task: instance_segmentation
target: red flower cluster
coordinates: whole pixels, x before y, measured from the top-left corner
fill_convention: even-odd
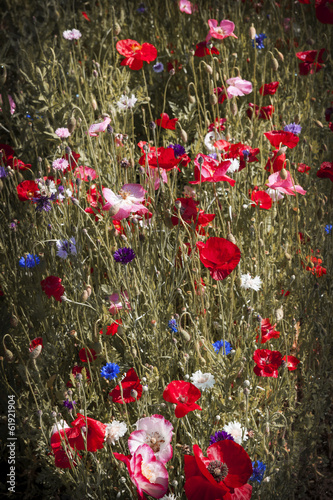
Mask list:
[[[178,418],[184,417],[186,415],[191,411],[197,410],[203,410],[196,402],[201,396],[201,391],[195,386],[192,383],[184,381],[171,381],[165,389],[163,393],[163,397],[165,401],[176,404],[175,415]]]
[[[202,210],[197,209],[199,202],[192,199],[194,198],[177,198],[176,202],[180,202],[181,206],[179,210],[181,217],[186,223],[191,224],[195,222],[196,226],[195,230],[198,231],[200,228],[200,226],[204,227],[208,225],[215,218],[216,214],[207,214]],[[174,226],[179,224],[180,220],[176,214],[170,218]],[[177,215],[178,209],[175,206],[174,211]]]
[[[126,58],[121,62],[121,66],[129,66],[133,70],[140,70],[143,65],[143,61],[150,62],[156,59],[157,55],[157,49],[153,45],[148,43],[143,43],[141,46],[137,41],[130,39],[122,40],[117,42],[116,47],[117,51]]]
[[[307,260],[312,263],[310,264],[305,267],[304,263],[302,261],[302,265],[307,271],[311,271],[312,274],[318,276],[316,277],[321,277],[322,275],[327,274],[326,268],[325,268],[321,266],[322,260],[322,259],[312,256],[311,257],[307,256]]]
[[[56,301],[62,302],[61,297],[64,295],[65,289],[61,284],[62,280],[58,277],[54,276],[50,276],[41,281],[42,290],[46,293],[46,294],[49,298],[52,296],[54,297]]]
[[[203,57],[207,55],[219,55],[219,51],[213,45],[210,49],[206,46],[208,45],[206,41],[202,41],[204,42],[200,42],[196,45],[196,49],[194,55],[194,56],[199,57]]]
[[[113,321],[112,325],[107,326],[105,334],[114,336],[117,333],[119,325],[122,325],[122,320],[120,319]],[[98,332],[101,334],[103,334],[103,329],[102,329]]]
[[[143,389],[138,376],[132,367],[127,373],[125,377],[121,382],[121,390],[119,385],[109,393],[109,397],[111,397],[114,403],[126,404],[137,401],[141,398]]]
[[[209,269],[211,277],[215,280],[223,280],[233,271],[240,261],[241,254],[239,248],[233,243],[223,238],[215,237],[211,237],[204,243],[199,241],[196,245],[200,253],[200,260],[205,267]]]
[[[267,342],[269,340],[273,338],[279,338],[280,336],[280,332],[275,330],[276,323],[272,326],[268,318],[263,318],[261,324],[261,342],[259,343],[263,344]],[[259,342],[259,335],[256,336],[256,341]]]
[[[333,162],[323,162],[320,167],[316,174],[318,178],[327,178],[331,180],[332,183],[333,181]]]
[[[269,120],[274,112],[274,108],[272,105],[259,107],[258,105],[254,105],[253,103],[249,103],[249,108],[247,111],[247,115],[251,120],[253,112],[254,109],[255,116],[260,119]]]
[[[308,173],[311,169],[310,167],[303,163],[299,163],[297,169],[298,172],[305,173],[308,175],[309,175]]]
[[[168,114],[164,113],[160,115],[161,117],[162,118],[158,119],[155,121],[156,125],[164,129],[173,130],[175,130],[176,126],[176,122],[178,121],[178,118],[170,119]]]
[[[326,49],[324,48],[320,50],[313,50],[301,52],[296,53],[296,57],[302,61],[299,65],[299,69],[300,75],[312,74],[321,70],[323,67],[322,63],[324,62],[323,55]]]
[[[236,181],[228,176],[225,175],[231,163],[228,161],[221,161],[220,163],[209,156],[202,154],[198,154],[194,161],[195,166],[194,173],[195,181],[189,181],[189,184],[198,184],[202,182],[227,182],[233,187]]]
[[[278,351],[272,351],[268,349],[257,349],[253,355],[253,359],[257,365],[254,368],[254,373],[259,376],[265,377],[269,377],[278,378],[278,369],[282,363],[282,354]]]
[[[183,155],[176,158],[174,152],[173,148],[168,148],[160,147],[156,149],[155,147],[149,146],[144,142],[140,142],[138,145],[143,152],[144,153],[139,160],[139,165],[145,166],[147,160],[149,168],[160,168],[167,171],[171,170],[175,168],[184,160],[187,155]],[[148,152],[143,151],[145,146],[148,147]]]

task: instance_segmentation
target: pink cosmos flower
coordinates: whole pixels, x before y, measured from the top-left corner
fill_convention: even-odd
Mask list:
[[[128,440],[129,449],[131,454],[134,454],[139,447],[143,444],[148,444],[155,454],[155,456],[160,462],[165,463],[172,459],[173,451],[171,444],[173,427],[172,424],[161,415],[156,414],[149,417],[140,419],[136,424],[137,430],[131,433]]]
[[[65,128],[61,127],[63,128],[58,128],[55,132],[55,133],[59,138],[63,139],[67,138],[71,135],[68,129],[69,128]]]
[[[128,298],[129,300],[128,292],[126,291],[121,293],[122,296],[121,299],[118,293],[113,293],[113,294],[109,296],[109,298],[111,305],[109,309],[109,311],[112,315],[116,315],[120,309],[121,310],[123,308],[123,304],[124,302],[127,309],[131,309],[130,302],[129,304]]]
[[[7,97],[8,97],[8,101],[10,106],[10,114],[13,115],[15,111],[16,107],[16,105],[12,97],[8,94]],[[2,104],[2,97],[0,93],[0,104]],[[1,106],[0,108],[0,112],[2,112]]]
[[[289,195],[294,195],[294,197],[296,192],[305,196],[306,192],[300,185],[295,185],[289,171],[286,171],[287,175],[287,179],[282,179],[280,175],[280,171],[269,176],[267,184],[268,188],[274,189],[281,193]]]
[[[121,189],[118,194],[116,194],[108,188],[103,188],[103,195],[107,203],[101,208],[104,210],[110,210],[110,213],[113,219],[119,221],[127,217],[132,213],[140,213],[141,216],[149,210],[140,202],[144,201],[144,196],[145,190],[140,184],[125,184]]]
[[[180,0],[179,3],[179,7],[180,11],[185,13],[187,14],[191,14],[198,10],[197,5],[194,6],[190,1],[186,0]]]
[[[236,96],[243,96],[248,94],[252,92],[252,86],[251,82],[244,80],[243,80],[239,77],[234,77],[236,78],[231,78],[226,81],[226,82],[229,86],[227,89],[227,94],[229,99]]]
[[[122,454],[114,453],[115,458],[125,463],[128,469],[131,480],[137,489],[138,496],[141,500],[145,498],[143,494],[144,493],[158,499],[162,498],[166,494],[168,487],[168,473],[163,463],[157,460],[153,451],[146,443],[137,448],[137,449],[130,458]]]
[[[235,38],[239,38],[233,33],[235,27],[234,23],[229,20],[223,20],[221,21],[219,27],[217,20],[211,19],[207,21],[210,28],[210,30],[206,38],[206,42],[208,42],[212,37],[218,39],[222,40],[227,37],[231,36]]]
[[[97,136],[99,132],[104,132],[107,128],[111,121],[111,118],[108,116],[104,116],[104,118],[102,122],[93,124],[89,127],[88,134],[91,136]]]

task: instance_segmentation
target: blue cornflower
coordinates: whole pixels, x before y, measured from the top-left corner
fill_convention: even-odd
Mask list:
[[[170,148],[172,148],[174,151],[175,158],[179,158],[177,157],[184,155],[186,152],[185,148],[182,145],[178,144],[171,144],[167,147]]]
[[[164,67],[163,63],[159,62],[158,62],[153,66],[153,70],[155,73],[159,73],[163,72],[164,68]]]
[[[65,240],[58,240],[56,241],[56,245],[58,250],[56,255],[60,257],[61,258],[66,259],[70,253],[71,254],[77,255],[76,245],[76,241],[74,237],[71,237],[69,241]]]
[[[36,210],[37,212],[41,212],[43,211],[48,212],[51,210],[52,206],[50,202],[55,200],[56,196],[52,194],[51,197],[45,196],[41,196],[38,198],[33,198],[32,200],[35,204],[36,202]]]
[[[214,433],[216,434],[210,436],[210,444],[213,444],[219,441],[227,440],[231,440],[234,441],[234,439],[232,435],[225,431],[218,431]]]
[[[262,33],[258,35],[256,33],[255,38],[255,40],[252,40],[252,44],[253,48],[261,49],[265,48],[264,45],[263,40],[268,37],[263,33]],[[256,47],[255,45],[256,43]]]
[[[287,125],[286,125],[283,130],[287,132],[290,132],[296,135],[298,135],[301,133],[302,127],[299,125],[295,123],[291,123]]]
[[[172,318],[174,319],[171,319],[168,323],[168,327],[173,333],[177,333],[178,331],[178,329],[176,319]]]
[[[329,234],[332,232],[332,226],[333,228],[332,224],[327,224],[325,227],[325,231],[328,235]]]
[[[29,268],[33,268],[40,263],[40,258],[36,255],[31,254],[27,254],[24,258],[24,256],[19,259],[19,263],[20,267]]]
[[[251,153],[249,152],[251,151],[249,151],[245,149],[246,150],[242,150],[242,153],[245,161],[247,161]]]
[[[228,354],[231,352],[232,348],[230,343],[226,341],[220,340],[221,341],[216,341],[216,342],[212,344],[216,353],[220,353],[219,352],[222,348],[222,353],[223,355]]]
[[[100,373],[102,377],[108,380],[110,380],[115,379],[120,371],[120,370],[119,366],[115,363],[107,363],[106,365],[102,367]]]
[[[115,261],[124,265],[126,265],[136,258],[136,256],[134,252],[131,248],[127,247],[122,247],[124,248],[119,248],[113,255]]]
[[[75,400],[71,401],[68,399],[64,400],[63,403],[64,407],[65,407],[70,411],[72,411],[74,407],[75,404],[76,406],[76,402],[74,401]]]
[[[0,179],[2,178],[6,178],[8,174],[8,172],[5,167],[0,166]]]
[[[255,482],[261,483],[261,482],[263,479],[266,469],[266,465],[263,463],[259,461],[255,462],[252,462],[253,472],[252,476],[250,477],[250,481]],[[254,465],[257,464],[257,466]]]
[[[217,160],[217,154],[215,153],[211,153],[209,154],[207,155],[215,160]]]

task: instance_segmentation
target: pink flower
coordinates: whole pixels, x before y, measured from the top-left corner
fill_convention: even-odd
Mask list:
[[[243,96],[248,94],[252,92],[252,86],[251,82],[244,80],[243,80],[239,77],[234,77],[236,78],[231,78],[226,81],[226,82],[229,86],[227,89],[227,94],[229,99],[236,96]]]
[[[8,101],[10,106],[10,114],[13,115],[15,111],[16,107],[16,105],[12,97],[8,94],[7,97],[8,97]],[[2,104],[3,103],[1,93],[0,96],[0,104]],[[2,112],[1,106],[0,108],[0,112]]]
[[[120,190],[118,195],[116,194],[108,188],[103,188],[103,195],[107,203],[101,208],[104,210],[110,210],[110,214],[114,220],[121,220],[128,217],[132,213],[136,213],[140,212],[140,216],[149,211],[141,202],[144,201],[144,193],[146,192],[142,186],[138,184],[125,184]]]
[[[137,430],[131,433],[128,442],[129,449],[131,454],[134,454],[141,444],[148,444],[155,454],[155,456],[160,462],[165,463],[172,459],[173,451],[171,444],[173,427],[172,424],[161,415],[156,414],[149,417],[140,419],[136,424]]]
[[[74,171],[74,176],[80,178],[86,182],[92,180],[96,179],[98,176],[95,170],[89,167],[85,166],[78,166]]]
[[[61,158],[53,161],[52,166],[54,170],[60,170],[63,172],[68,168],[69,164],[67,160],[63,158]]]
[[[127,292],[126,291],[121,293],[122,296],[121,299],[118,293],[113,293],[109,298],[111,305],[109,309],[109,311],[112,315],[116,315],[120,309],[121,310],[123,308],[123,304],[124,302],[127,309],[131,309],[131,307],[129,301],[128,302],[129,297]]]
[[[269,176],[267,184],[268,188],[274,189],[281,193],[289,195],[294,195],[294,197],[296,192],[305,196],[306,192],[301,186],[294,184],[293,180],[289,171],[286,171],[287,177],[286,179],[282,179],[280,175],[282,173],[279,171]]]
[[[187,14],[191,14],[197,10],[197,6],[193,6],[193,5],[190,1],[186,0],[180,0],[179,3],[179,7],[180,11],[185,13]]]
[[[55,133],[59,138],[63,139],[67,138],[71,135],[68,129],[69,128],[58,128],[55,132]]]
[[[219,27],[217,20],[211,19],[207,21],[210,28],[210,30],[206,38],[206,42],[208,42],[212,37],[218,39],[222,40],[227,37],[232,36],[235,38],[239,38],[238,37],[234,35],[233,31],[235,27],[234,23],[228,20],[223,20],[221,21]]]
[[[168,183],[168,179],[166,171],[163,169],[159,169],[159,171],[155,168],[150,168],[148,165],[147,173],[147,177],[152,178],[154,182],[154,189],[157,190],[160,186],[161,178],[164,183]]]
[[[104,132],[111,121],[111,118],[108,116],[104,116],[104,118],[102,122],[93,124],[89,127],[88,134],[91,136],[97,136],[99,132]]]
[[[114,453],[115,458],[125,463],[127,467],[131,479],[137,490],[138,495],[140,499],[144,499],[144,493],[158,499],[162,498],[166,494],[168,487],[168,473],[163,463],[157,460],[151,448],[146,444],[139,446],[132,456],[128,457],[122,454]]]

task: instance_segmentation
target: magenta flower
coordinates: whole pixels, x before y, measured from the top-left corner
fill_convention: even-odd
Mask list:
[[[15,111],[16,107],[16,105],[12,97],[9,94],[7,95],[10,107],[10,114],[13,115]],[[0,104],[2,104],[3,103],[1,93],[0,96]],[[0,108],[0,112],[2,112],[1,106]]]
[[[141,418],[136,424],[137,430],[132,432],[128,440],[129,449],[131,454],[134,454],[141,444],[148,444],[153,451],[156,457],[160,462],[165,463],[172,459],[173,451],[171,444],[173,427],[172,424],[161,415],[156,414],[149,417]]]
[[[243,80],[239,77],[234,77],[236,78],[231,78],[226,81],[226,82],[229,86],[227,89],[227,94],[229,99],[236,96],[243,96],[248,94],[252,92],[252,86],[251,82],[244,80]]]
[[[108,188],[103,188],[103,195],[107,203],[101,208],[104,210],[109,210],[113,219],[119,221],[127,217],[132,213],[138,213],[141,215],[148,212],[148,209],[140,202],[144,201],[144,196],[145,190],[140,184],[125,184],[121,189],[118,194],[116,194]]]
[[[187,14],[191,14],[199,9],[197,7],[195,4],[195,6],[188,0],[179,0],[179,7],[180,11],[185,13]]]
[[[104,132],[107,128],[111,121],[111,119],[110,117],[105,115],[103,121],[98,123],[92,124],[89,128],[88,132],[90,136],[97,136],[99,132]]]
[[[286,171],[287,175],[287,179],[282,179],[280,175],[280,171],[270,175],[266,184],[268,188],[273,189],[283,194],[291,195],[295,195],[296,192],[305,196],[306,192],[300,185],[295,185],[293,180],[289,171]]]
[[[71,135],[68,129],[69,128],[58,128],[55,132],[55,133],[59,138],[63,139],[67,138]]]
[[[123,303],[124,303],[127,309],[131,309],[131,307],[129,301],[128,302],[129,298],[127,291],[121,293],[121,299],[118,293],[113,293],[113,294],[109,296],[110,303],[111,305],[109,309],[109,311],[112,315],[116,315],[120,309],[121,310],[123,307]]]
[[[221,40],[230,36],[235,37],[233,38],[238,38],[233,32],[235,28],[235,27],[234,23],[229,20],[223,20],[221,21],[219,27],[217,20],[211,19],[208,22],[208,23],[210,30],[206,38],[206,42],[208,42],[212,37]]]

